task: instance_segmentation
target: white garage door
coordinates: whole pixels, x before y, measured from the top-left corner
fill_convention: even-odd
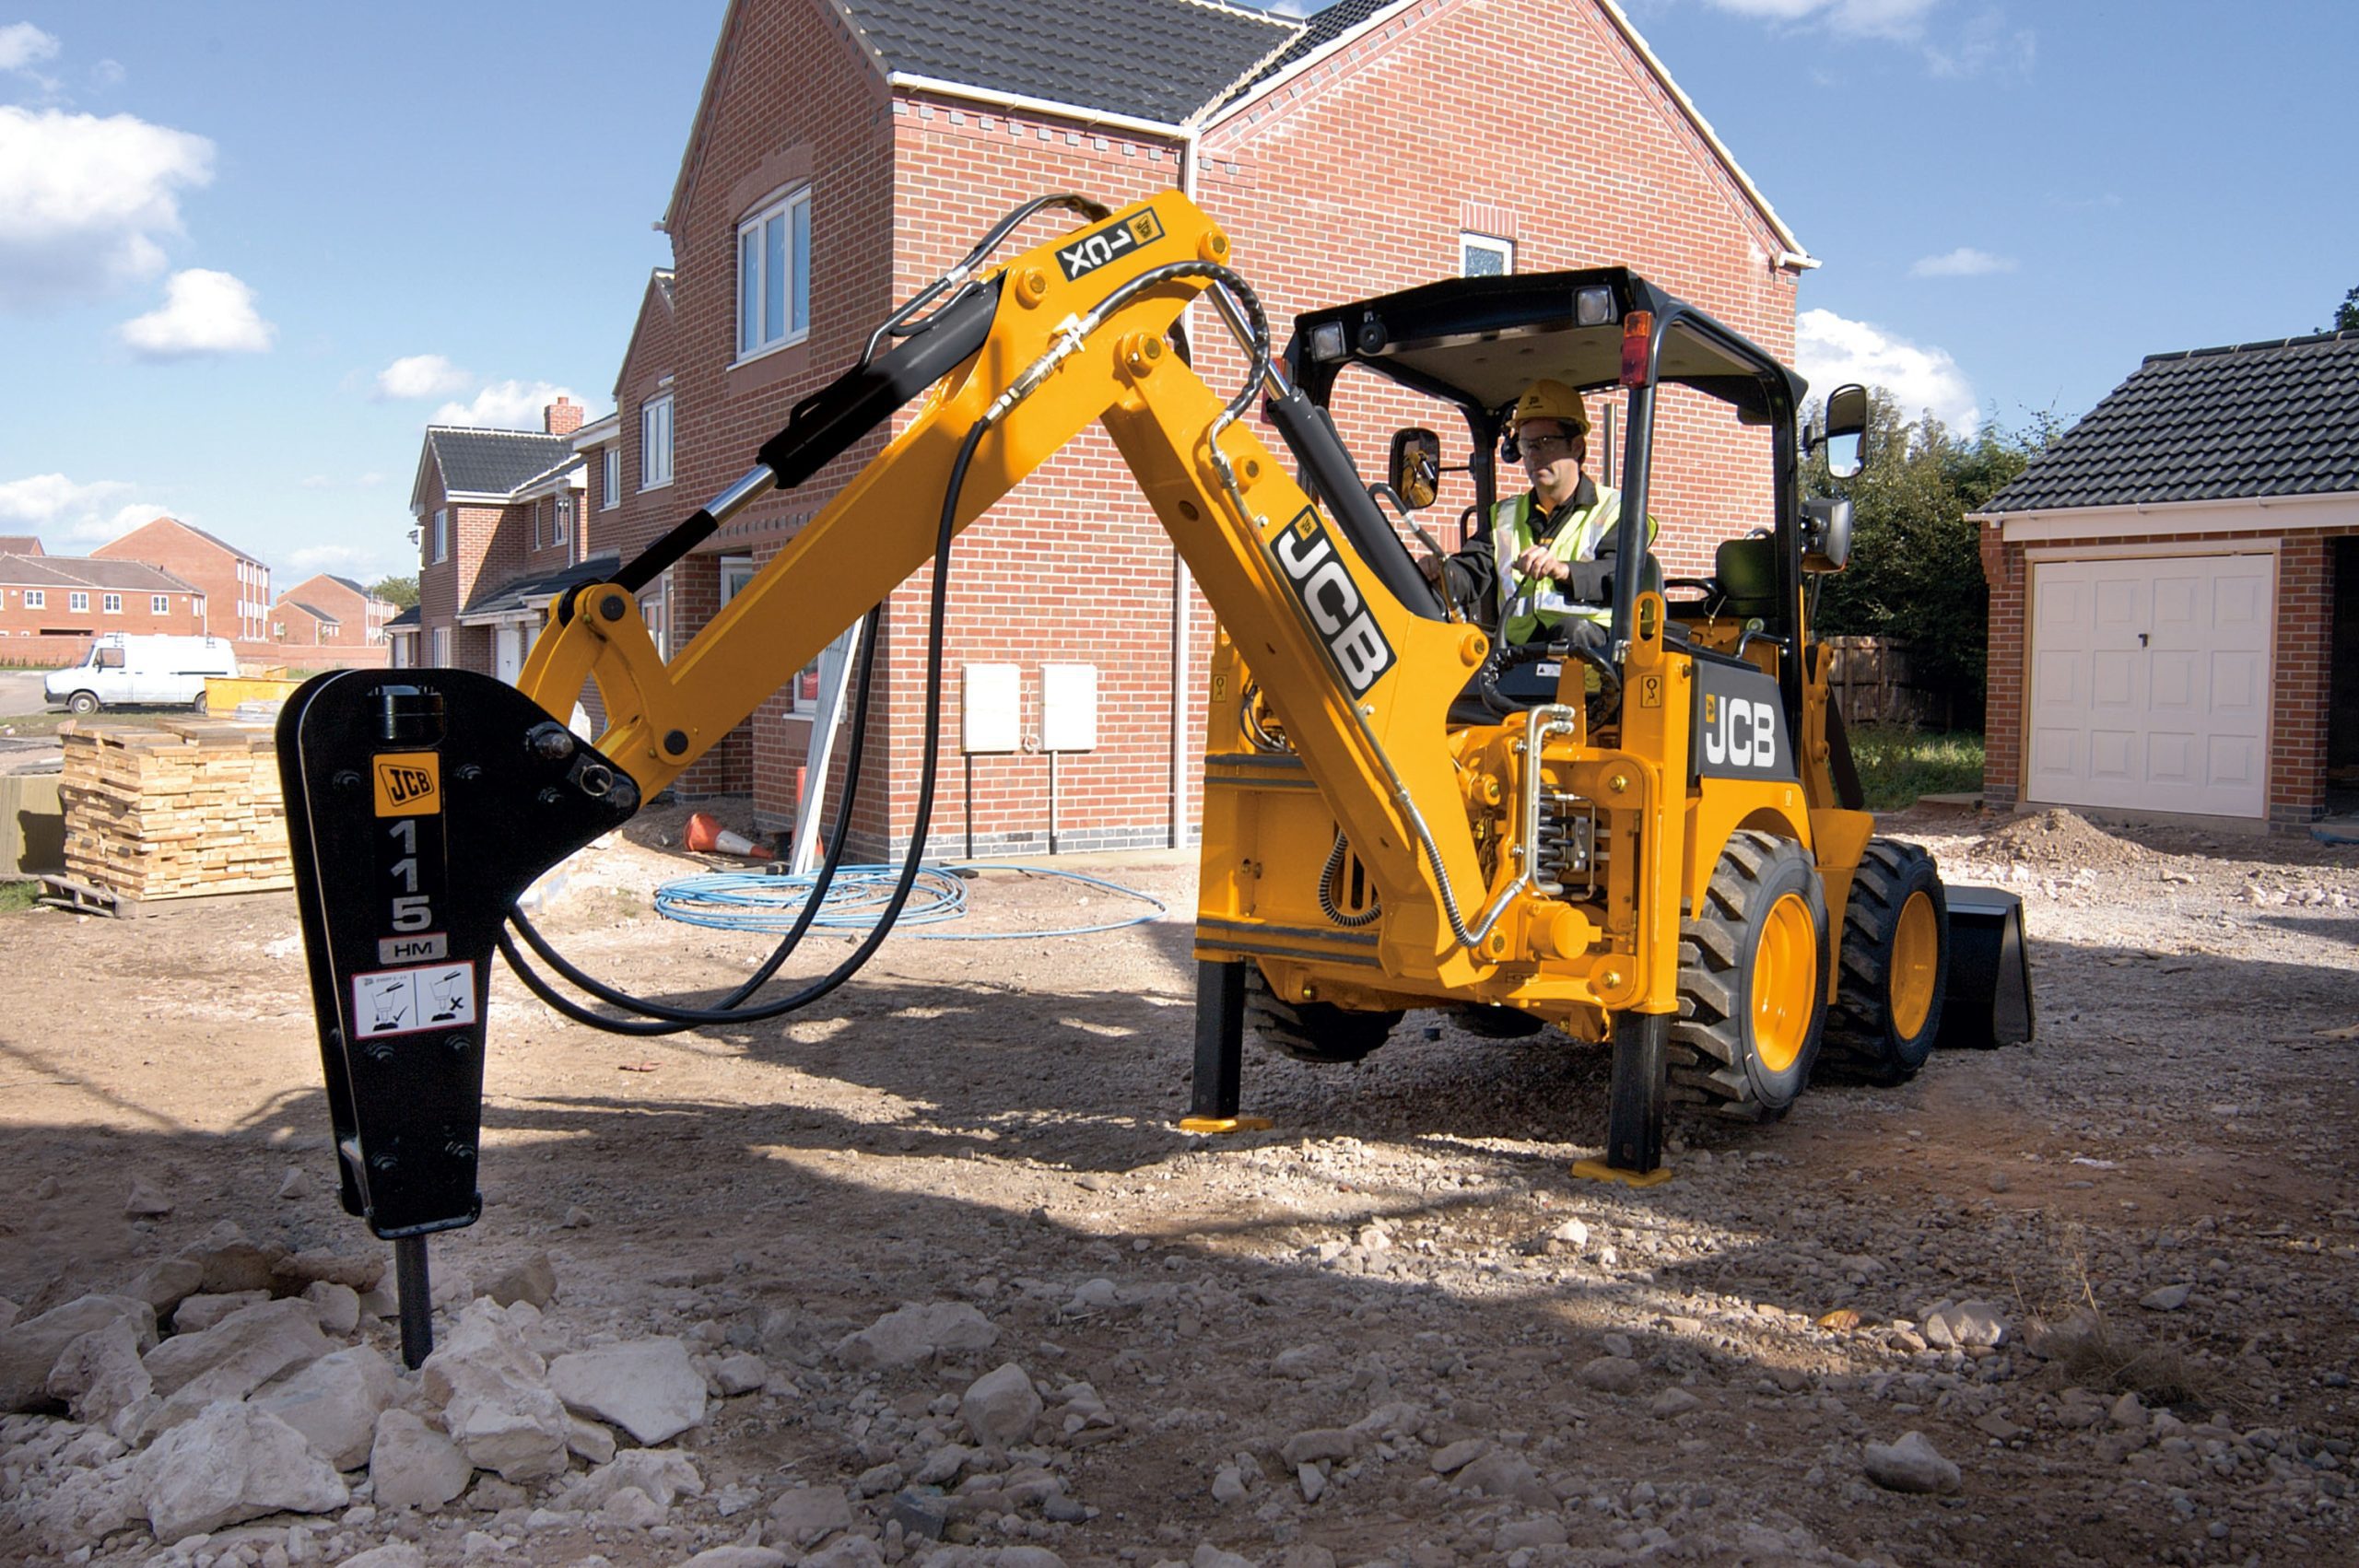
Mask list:
[[[2264,815],[2273,557],[2266,556],[2208,556],[2036,563],[2033,568],[2031,706],[2025,798],[2044,803],[2248,817]]]

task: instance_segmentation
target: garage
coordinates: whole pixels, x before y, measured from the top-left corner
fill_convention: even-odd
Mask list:
[[[2069,807],[2128,817],[2193,819],[2226,828],[2333,834],[2324,820],[2359,810],[2359,330],[2154,355],[1973,514],[1989,599],[1983,802],[1997,809]]]
[[[2263,813],[2266,797],[2270,626],[2275,561],[2268,553],[2033,562],[2027,802],[2148,812],[2256,818]]]

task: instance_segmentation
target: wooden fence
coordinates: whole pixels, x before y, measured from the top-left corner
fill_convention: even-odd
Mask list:
[[[1949,694],[1916,685],[1907,643],[1879,637],[1851,636],[1825,638],[1834,659],[1829,684],[1847,724],[1894,723],[1948,728],[1957,720]]]

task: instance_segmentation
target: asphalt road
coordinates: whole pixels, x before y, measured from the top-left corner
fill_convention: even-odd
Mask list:
[[[0,671],[0,717],[18,716],[41,712],[47,705],[42,689],[45,671]]]

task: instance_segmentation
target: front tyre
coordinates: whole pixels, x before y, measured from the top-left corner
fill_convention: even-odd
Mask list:
[[[1940,1031],[1949,962],[1949,923],[1945,895],[1934,860],[1922,848],[1903,841],[1877,838],[1867,846],[1854,878],[1846,913],[1837,999],[1828,1014],[1821,1069],[1830,1077],[1891,1087],[1913,1077],[1928,1059]]]
[[[94,693],[87,691],[74,693],[69,698],[66,705],[72,714],[79,716],[88,716],[97,713],[100,708],[100,700]]]
[[[1382,1046],[1403,1015],[1402,1011],[1358,1012],[1319,1001],[1289,1001],[1276,995],[1257,964],[1249,964],[1246,970],[1245,1002],[1246,1020],[1265,1045],[1292,1059],[1316,1064],[1337,1065],[1359,1061]]]
[[[1806,1084],[1819,1049],[1825,1017],[1828,925],[1824,891],[1813,856],[1800,844],[1765,833],[1743,830],[1731,836],[1694,917],[1682,922],[1679,1015],[1672,1024],[1668,1053],[1672,1094],[1736,1119],[1757,1120],[1784,1114]]]

